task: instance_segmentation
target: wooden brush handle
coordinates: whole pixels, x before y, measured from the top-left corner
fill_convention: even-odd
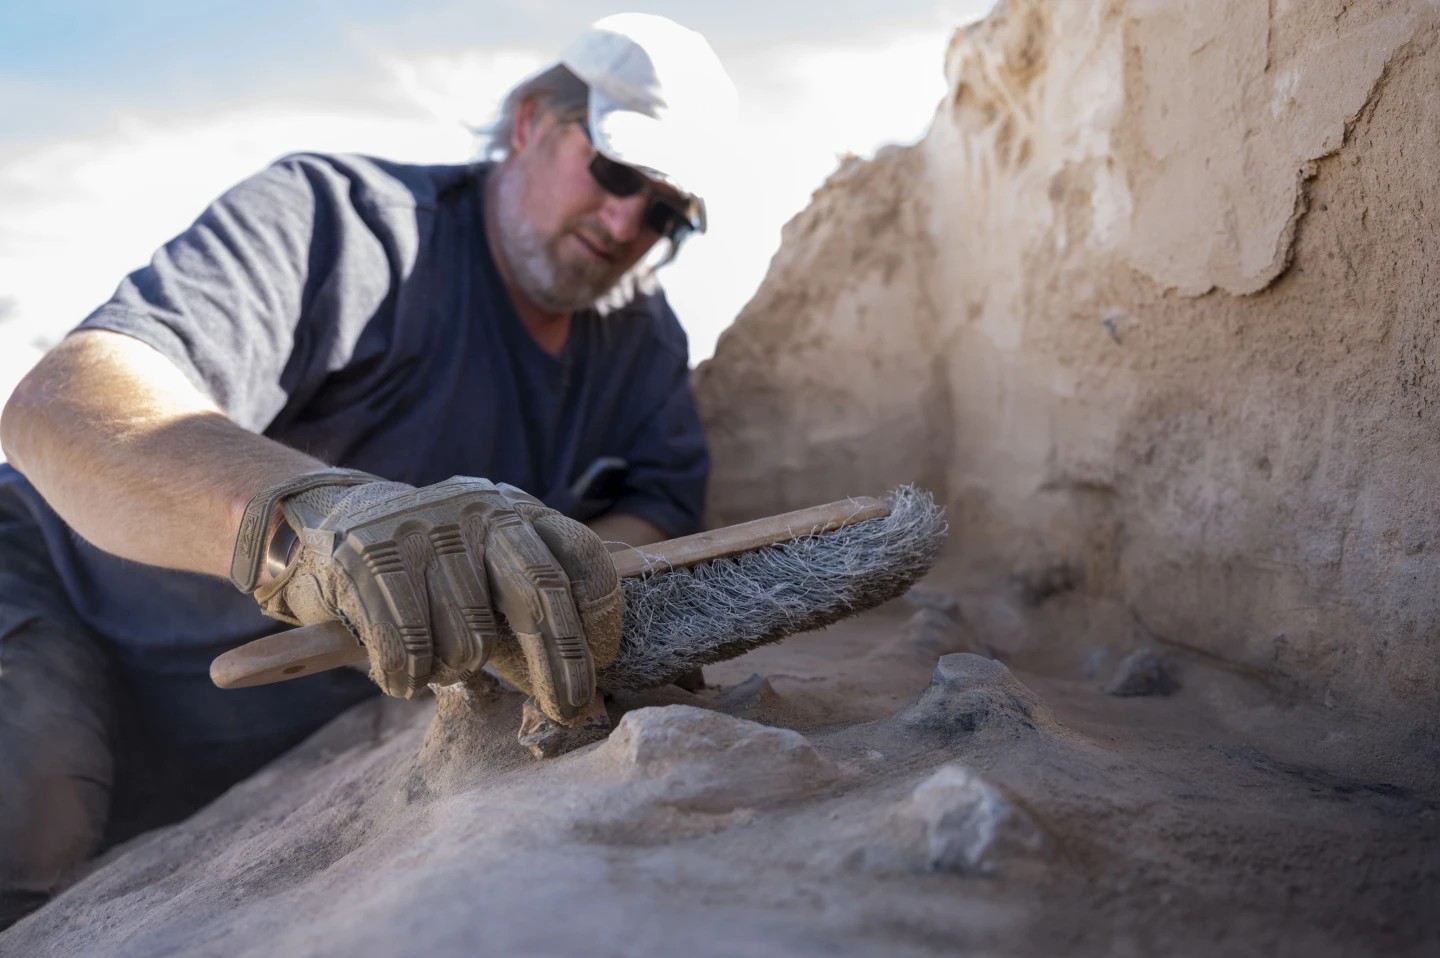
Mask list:
[[[730,557],[804,536],[823,534],[858,522],[890,515],[889,501],[870,497],[848,499],[661,542],[639,548],[624,547],[610,555],[620,577],[625,578],[689,567],[710,560]],[[229,690],[283,681],[367,660],[367,651],[339,621],[302,627],[257,639],[218,656],[211,664],[210,675],[215,685]]]

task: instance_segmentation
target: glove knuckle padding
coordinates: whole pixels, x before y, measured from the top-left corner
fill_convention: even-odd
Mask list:
[[[429,606],[423,588],[424,565],[416,547],[407,541],[408,537],[383,517],[375,517],[369,524],[349,530],[333,556],[352,581],[360,615],[350,621],[362,631],[362,640],[393,631],[403,652],[398,663],[390,654],[372,661],[377,671],[383,673],[381,683],[387,692],[410,697],[426,684],[432,670],[433,646],[429,622]],[[421,590],[416,589],[416,576],[421,577]]]
[[[495,587],[495,602],[518,640],[529,689],[547,713],[561,722],[575,716],[593,698],[595,677],[593,660],[571,595],[570,580],[535,530],[519,513],[508,509],[492,518],[487,542],[486,563]]]
[[[393,627],[403,652],[403,666],[389,656],[376,663],[377,679],[387,691],[409,697],[431,681],[447,684],[474,676],[493,648],[497,632],[488,589],[471,553],[471,542],[483,551],[483,537],[466,536],[465,526],[483,522],[495,508],[494,497],[485,494],[490,484],[479,481],[457,482],[453,480],[378,501],[362,499],[335,557],[353,579],[366,622]]]
[[[564,570],[569,580],[571,594],[597,668],[608,666],[616,656],[620,643],[623,614],[623,591],[612,560],[601,539],[588,527],[555,511],[546,509],[543,514],[532,518],[532,527]]]

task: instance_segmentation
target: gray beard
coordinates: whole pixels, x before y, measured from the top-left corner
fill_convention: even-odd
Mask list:
[[[606,307],[613,308],[631,300],[636,290],[636,268],[615,280],[602,268],[588,270],[578,265],[559,261],[552,253],[547,241],[521,213],[520,200],[525,188],[527,172],[518,167],[507,170],[495,170],[492,175],[499,177],[495,190],[496,217],[500,256],[504,259],[513,280],[524,295],[542,309],[552,312],[573,312],[596,306],[604,299]],[[614,294],[626,290],[622,302],[616,303]]]

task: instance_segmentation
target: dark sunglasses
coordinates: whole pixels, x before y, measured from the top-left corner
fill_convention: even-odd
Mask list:
[[[689,216],[670,201],[653,193],[654,188],[646,176],[635,168],[611,160],[597,151],[593,155],[588,166],[590,175],[603,190],[619,199],[645,193],[650,197],[643,214],[644,225],[660,236],[678,242],[695,227]],[[587,125],[583,122],[578,124],[587,137],[592,139]]]

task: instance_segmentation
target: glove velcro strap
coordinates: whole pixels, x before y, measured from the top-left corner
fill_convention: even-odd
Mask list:
[[[230,581],[243,593],[253,593],[257,587],[265,557],[266,539],[272,517],[277,506],[286,498],[321,486],[353,486],[382,481],[379,477],[353,469],[331,468],[298,476],[263,490],[252,497],[246,505],[237,534],[230,573]]]

